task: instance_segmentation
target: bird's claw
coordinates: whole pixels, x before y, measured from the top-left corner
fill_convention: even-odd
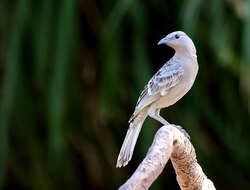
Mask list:
[[[178,125],[175,125],[175,127],[183,133],[185,137],[188,137],[186,138],[190,139],[190,136],[189,135],[184,128]]]

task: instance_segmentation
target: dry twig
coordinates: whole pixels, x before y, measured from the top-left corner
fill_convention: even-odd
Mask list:
[[[168,125],[160,128],[156,134],[153,142],[146,156],[142,162],[131,177],[127,181],[127,182],[120,187],[120,190],[137,190],[148,189],[156,178],[160,175],[169,159],[170,158],[175,170],[177,177],[177,181],[181,189],[182,190],[216,190],[211,180],[210,181],[203,172],[201,167],[197,162],[194,148],[188,138],[185,137],[177,128],[172,125]]]

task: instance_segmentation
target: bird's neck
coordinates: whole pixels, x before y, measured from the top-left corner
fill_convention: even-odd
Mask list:
[[[196,53],[185,51],[187,52],[183,51],[176,51],[174,57],[177,59],[181,59],[185,58],[192,59],[197,59],[197,57]]]
[[[184,65],[185,65],[189,66],[187,67],[192,66],[195,71],[196,74],[198,70],[198,67],[197,56],[194,52],[193,54],[189,53],[185,53],[176,51],[174,56],[173,59],[177,61],[178,61]]]
[[[182,57],[192,58],[196,59],[197,55],[196,57],[196,49],[193,43],[188,43],[188,45],[184,46],[178,46],[174,47],[175,51],[175,56],[179,58]]]
[[[198,65],[197,58],[196,54],[186,53],[181,53],[177,51],[174,56],[173,59],[177,61],[182,64],[182,66],[186,69],[184,70],[189,70],[189,72],[187,73],[194,75],[192,76],[196,76],[198,71],[198,67],[199,67]]]

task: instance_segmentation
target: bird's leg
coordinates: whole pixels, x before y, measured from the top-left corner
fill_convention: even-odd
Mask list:
[[[168,125],[171,124],[167,122],[164,118],[160,116],[160,109],[156,109],[150,108],[148,111],[149,116],[154,119],[158,121],[164,125]],[[185,131],[185,129],[180,126],[176,125],[172,125],[175,127],[179,130],[189,139],[190,139],[190,138],[189,134]]]
[[[154,109],[150,108],[148,111],[149,116],[154,119],[158,121],[164,125],[169,125],[169,123],[163,118],[159,115],[160,111],[160,109]]]
[[[181,131],[189,140],[190,138],[190,136],[189,135],[184,128],[178,125],[174,125],[177,129]]]

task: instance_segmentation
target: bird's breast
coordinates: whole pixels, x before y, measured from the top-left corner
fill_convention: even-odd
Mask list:
[[[198,70],[198,65],[196,60],[195,59],[192,63],[192,60],[187,60],[190,62],[185,62],[183,65],[184,73],[181,79],[178,84],[171,88],[156,102],[155,103],[156,107],[161,108],[167,107],[174,104],[184,96],[191,88],[192,87],[196,77]]]

